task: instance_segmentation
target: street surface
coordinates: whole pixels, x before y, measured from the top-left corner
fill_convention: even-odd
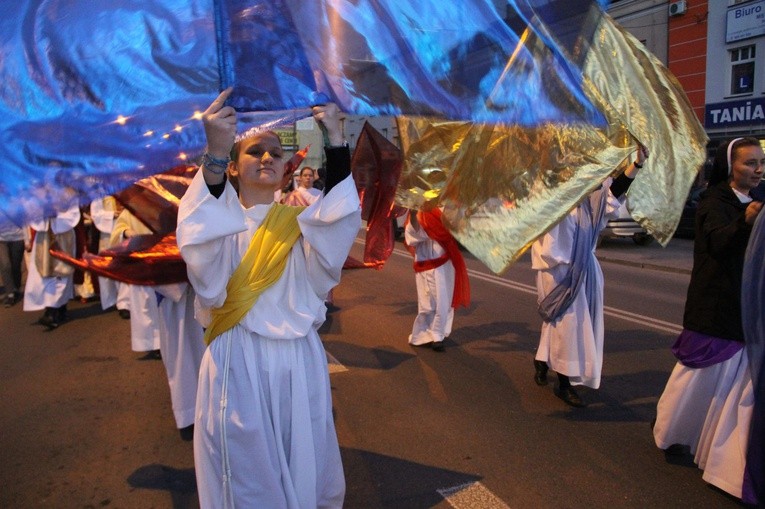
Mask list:
[[[534,385],[532,361],[540,329],[533,272],[526,256],[500,278],[468,258],[473,302],[469,310],[459,309],[444,353],[406,345],[416,310],[416,294],[411,259],[399,242],[384,270],[346,270],[334,298],[340,309],[331,314],[321,331],[329,356],[335,415],[347,482],[346,508],[475,508],[740,507],[736,500],[705,484],[689,456],[667,457],[654,446],[649,423],[674,361],[669,349],[680,329],[684,299],[691,265],[691,240],[673,240],[668,248],[634,246],[630,240],[605,241],[599,250],[606,281],[605,356],[601,389],[580,391],[589,408],[571,409],[553,395],[553,388]],[[0,507],[114,508],[193,508],[197,506],[191,443],[181,441],[174,427],[163,364],[129,350],[129,323],[113,312],[102,313],[98,304],[71,302],[71,321],[48,333],[35,323],[39,313],[22,313],[20,304],[0,311],[1,434]],[[362,244],[355,244],[351,254],[360,259]]]

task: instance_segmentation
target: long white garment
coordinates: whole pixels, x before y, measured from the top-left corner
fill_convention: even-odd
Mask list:
[[[154,291],[162,296],[159,306],[160,340],[160,349],[162,353],[162,360],[166,370],[170,390],[172,407],[177,427],[184,428],[194,423],[196,398],[199,372],[202,357],[206,347],[203,338],[204,333],[202,327],[194,318],[194,303],[195,295],[191,286],[186,283],[155,286]]]
[[[157,296],[152,287],[123,283],[119,286],[126,286],[129,297],[131,332],[131,349],[136,352],[145,352],[160,349],[159,308]],[[111,245],[115,245],[125,240],[124,233],[129,230],[132,235],[143,235],[152,233],[151,230],[126,209],[119,214],[112,230],[110,241]]]
[[[42,277],[36,266],[34,256],[27,257],[27,278],[25,288],[23,307],[23,311],[35,311],[50,307],[61,307],[74,297],[74,291],[73,276],[59,277]],[[54,234],[60,234],[71,230],[80,222],[80,211],[78,206],[74,206],[66,211],[57,214],[54,218],[31,222],[29,226],[37,232],[34,239],[32,249],[32,255],[37,245],[46,233],[49,227]]]
[[[675,444],[688,445],[699,468],[704,470],[703,480],[741,499],[750,426],[754,402],[754,392],[745,348],[728,360],[705,368],[689,368],[677,362],[657,406],[657,416],[654,431],[655,444],[663,450]]]
[[[339,282],[342,266],[361,224],[358,197],[353,179],[348,177],[297,217],[302,235],[293,247],[281,278],[264,292],[238,325],[214,339],[204,355],[200,369],[194,439],[195,466],[201,507],[290,508],[342,507],[345,484],[333,418],[326,355],[316,330],[326,317],[323,296]],[[239,264],[253,235],[272,205],[260,205],[243,210],[230,183],[218,200],[210,194],[199,172],[181,201],[177,234],[178,243],[200,306],[199,320],[206,326],[209,322],[208,308],[224,304],[228,280]]]
[[[454,313],[452,303],[455,279],[455,271],[451,260],[436,268],[415,273],[415,277],[418,299],[418,313],[413,325],[412,332],[409,337],[409,344],[416,345],[421,345],[433,342],[441,342],[451,333]],[[443,247],[437,242],[431,239],[420,225],[415,228],[411,223],[407,223],[405,230],[405,242],[415,250],[415,261],[424,261],[438,258],[445,254]]]
[[[555,372],[568,376],[572,385],[583,385],[597,389],[600,384],[603,355],[604,326],[603,309],[603,277],[600,265],[595,261],[595,272],[587,274],[570,307],[554,322],[542,322],[540,342],[535,358],[548,364]],[[583,213],[582,207],[575,207],[571,212],[532,245],[532,268],[537,270],[537,286],[539,302],[554,288],[567,272],[571,259],[574,233],[577,227],[579,214]],[[603,193],[608,193],[604,214],[597,229],[602,230],[609,219],[617,215],[621,203],[610,191],[611,178],[588,197],[595,211]],[[595,316],[590,316],[590,306],[585,291],[587,277],[594,277],[598,290],[594,301]]]
[[[90,211],[93,222],[99,232],[99,252],[110,247],[110,241],[111,233],[114,228],[116,203],[113,197],[108,196],[103,198],[93,200],[90,205]],[[117,301],[118,287],[118,282],[109,278],[98,276],[99,288],[99,294],[101,305],[104,310],[116,305]]]

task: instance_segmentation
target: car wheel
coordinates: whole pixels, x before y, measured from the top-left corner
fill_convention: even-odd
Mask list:
[[[638,245],[642,246],[646,246],[652,243],[654,239],[650,234],[644,233],[637,233],[633,235],[633,241]]]

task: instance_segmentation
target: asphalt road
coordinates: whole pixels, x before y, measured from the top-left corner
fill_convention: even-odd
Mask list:
[[[339,308],[321,329],[326,348],[335,361],[330,365],[335,414],[347,481],[346,508],[492,507],[738,507],[737,501],[706,485],[688,455],[669,459],[653,445],[649,422],[674,361],[668,349],[680,328],[691,243],[636,252],[631,245],[614,242],[601,247],[606,284],[606,349],[602,389],[581,391],[589,406],[585,409],[570,409],[554,396],[551,388],[534,385],[532,361],[541,323],[535,311],[534,274],[523,259],[501,278],[469,259],[473,299],[471,309],[458,311],[445,353],[407,346],[406,339],[417,309],[411,261],[399,248],[382,271],[348,270],[334,295]],[[2,408],[0,412],[0,507],[62,507],[197,508],[191,445],[181,441],[174,427],[163,363],[144,359],[129,349],[129,324],[114,313],[102,313],[96,303],[71,303],[72,320],[51,333],[34,324],[38,314],[22,312],[20,306],[0,310],[0,365]],[[665,262],[637,263],[647,256]]]

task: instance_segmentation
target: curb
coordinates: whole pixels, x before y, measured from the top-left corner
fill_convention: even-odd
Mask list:
[[[607,256],[603,256],[595,255],[599,261],[627,266],[642,268],[652,270],[689,275],[692,273],[691,269],[676,267],[672,267],[655,263],[650,263],[613,258]]]

